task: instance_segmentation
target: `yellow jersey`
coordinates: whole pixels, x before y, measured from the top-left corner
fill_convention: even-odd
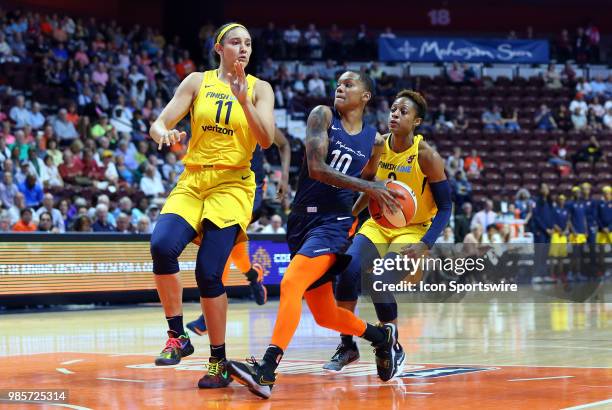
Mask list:
[[[423,140],[423,136],[419,134],[414,136],[413,145],[403,152],[397,153],[392,150],[390,145],[391,141],[390,133],[385,142],[384,149],[377,170],[376,177],[380,180],[393,179],[404,183],[410,187],[415,193],[417,205],[417,211],[410,225],[429,223],[438,211],[426,177],[419,166],[418,158],[419,142]]]
[[[229,86],[218,79],[218,70],[205,71],[199,91],[190,111],[191,117],[191,137],[188,145],[188,149],[183,161],[186,165],[220,165],[249,168],[253,152],[256,146],[257,142],[250,132],[247,120],[241,105],[233,94]],[[246,80],[248,85],[248,98],[252,98],[256,77],[247,74]]]

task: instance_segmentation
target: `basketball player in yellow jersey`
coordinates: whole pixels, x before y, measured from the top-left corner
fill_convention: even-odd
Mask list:
[[[352,256],[351,262],[338,278],[335,295],[339,306],[354,312],[357,303],[361,274],[370,274],[375,258],[394,258],[400,253],[414,258],[423,255],[434,243],[448,223],[452,207],[450,187],[445,175],[443,161],[439,154],[428,144],[420,134],[415,135],[415,128],[422,122],[427,110],[427,103],[419,93],[409,90],[403,90],[397,94],[391,107],[388,125],[391,132],[385,136],[386,140],[375,178],[381,180],[393,179],[403,182],[413,190],[416,196],[417,211],[409,226],[393,229],[382,227],[370,218],[362,226],[347,253]],[[341,335],[341,343],[329,362],[324,365],[324,369],[337,372],[347,365],[359,359],[359,351],[351,335]],[[397,304],[391,294],[379,296],[382,301],[374,304],[378,319],[382,323],[397,323]],[[353,207],[353,215],[357,216],[367,205],[368,197],[362,193]],[[395,355],[403,355],[404,351],[397,351]]]
[[[250,169],[250,159],[257,143],[264,149],[272,144],[275,128],[273,115],[274,97],[270,84],[245,73],[244,68],[248,64],[252,49],[250,34],[243,25],[233,23],[222,26],[216,33],[214,51],[220,60],[218,69],[200,73],[192,73],[180,84],[171,100],[151,127],[150,135],[160,145],[171,145],[185,137],[185,133],[175,129],[176,124],[189,112],[191,117],[191,137],[184,159],[185,169],[176,186],[167,199],[151,238],[151,252],[157,288],[169,327],[167,344],[155,362],[158,365],[174,365],[194,350],[183,327],[182,306],[182,288],[180,280],[178,258],[188,243],[198,236],[203,236],[198,252],[195,271],[203,313],[208,325],[211,355],[207,373],[197,382],[200,388],[226,387],[231,381],[226,371],[225,338],[227,299],[221,276],[235,242],[246,239],[246,229],[251,219],[255,190],[254,174]]]

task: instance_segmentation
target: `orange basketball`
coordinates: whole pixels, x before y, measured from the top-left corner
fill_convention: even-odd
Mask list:
[[[411,221],[416,213],[417,209],[417,205],[416,196],[411,188],[402,182],[396,181],[391,181],[387,183],[387,187],[393,191],[400,192],[404,195],[405,199],[395,198],[401,203],[401,208],[394,213],[391,213],[388,209],[383,213],[381,210],[381,206],[375,200],[369,199],[369,212],[372,218],[380,225],[387,228],[399,228],[407,226]]]

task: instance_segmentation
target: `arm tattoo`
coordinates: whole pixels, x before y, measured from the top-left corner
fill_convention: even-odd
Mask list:
[[[305,143],[307,156],[308,161],[320,162],[324,163],[327,154],[328,142],[327,128],[329,121],[327,113],[324,107],[316,107],[310,114],[308,119]]]

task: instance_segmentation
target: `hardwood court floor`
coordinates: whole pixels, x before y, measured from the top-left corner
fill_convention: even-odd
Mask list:
[[[15,409],[27,408],[120,409],[160,408],[175,409],[397,409],[414,408],[437,409],[508,409],[612,408],[612,303],[567,304],[561,303],[465,304],[417,304],[401,306],[400,335],[408,357],[402,377],[386,384],[377,379],[371,347],[361,342],[361,362],[336,375],[323,374],[320,367],[334,351],[339,339],[333,332],[318,327],[306,307],[296,335],[279,369],[280,376],[269,401],[258,399],[235,382],[225,389],[203,391],[196,388],[208,355],[208,337],[192,336],[197,351],[177,366],[160,368],[151,364],[165,341],[165,322],[159,306],[138,306],[126,308],[8,314],[0,314],[0,389],[69,389],[69,397],[66,403],[50,405],[33,404],[7,405],[0,400],[0,408]],[[246,302],[231,303],[227,335],[228,355],[233,358],[260,357],[269,341],[278,304],[274,301],[262,307]],[[185,304],[185,318],[195,318],[199,312],[197,304]],[[368,304],[360,304],[361,316],[372,321],[376,316]]]

